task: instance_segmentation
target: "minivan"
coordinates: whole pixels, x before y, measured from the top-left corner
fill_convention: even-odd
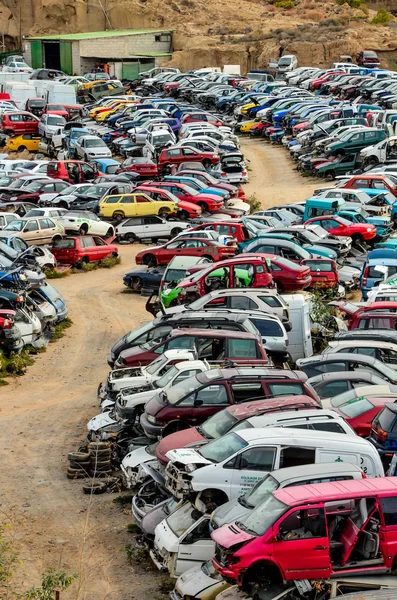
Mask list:
[[[213,498],[221,499],[225,502],[244,494],[269,472],[281,468],[324,462],[347,462],[360,466],[365,474],[371,477],[382,477],[384,473],[380,457],[373,445],[362,438],[333,432],[266,427],[247,429],[229,433],[217,440],[210,442],[199,449],[189,448],[167,452],[169,460],[165,473],[165,486],[175,498],[185,498],[195,492],[211,491]]]
[[[234,523],[213,532],[212,537],[216,544],[215,556],[213,563],[217,571],[230,582],[236,583],[248,590],[264,581],[276,583],[306,579],[329,579],[343,572],[343,576],[369,574],[373,575],[391,572],[397,567],[397,530],[396,525],[397,503],[397,478],[376,478],[291,487],[276,490],[242,522]]]

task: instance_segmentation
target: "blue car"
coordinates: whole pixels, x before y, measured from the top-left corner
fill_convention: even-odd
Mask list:
[[[124,285],[135,291],[140,293],[145,296],[149,296],[154,293],[158,293],[160,286],[166,267],[157,267],[153,268],[145,267],[139,267],[130,272],[126,273],[123,278]]]
[[[163,181],[177,182],[185,184],[194,189],[202,193],[218,196],[220,196],[224,199],[229,199],[230,196],[228,192],[222,189],[214,187],[209,186],[203,182],[198,180],[193,177],[183,176],[176,176],[165,176]]]
[[[55,309],[57,314],[57,322],[59,322],[66,318],[68,314],[68,310],[64,299],[60,293],[51,285],[46,281],[39,289],[42,294],[47,300]]]
[[[93,164],[95,165],[98,170],[99,171],[104,174],[111,175],[116,174],[117,170],[120,168],[121,164],[117,161],[113,159],[96,159]]]
[[[366,262],[364,263],[360,277],[360,286],[363,298],[366,300],[368,296],[368,292],[377,284],[383,281],[385,276],[381,271],[377,270],[378,265],[387,267],[387,272],[386,277],[397,273],[397,250],[378,248],[368,253]]]

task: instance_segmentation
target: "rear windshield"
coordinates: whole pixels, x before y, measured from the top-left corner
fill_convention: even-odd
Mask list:
[[[394,422],[396,418],[396,414],[391,410],[387,407],[385,407],[383,411],[380,412],[376,419],[376,421],[380,428],[384,430],[385,431],[391,431],[393,423]]]
[[[374,266],[369,266],[368,269],[367,277],[372,278],[376,278],[381,279],[383,278],[383,274],[378,270],[376,269],[377,265],[372,265]],[[397,272],[397,266],[396,266],[391,265],[387,267],[388,269],[388,276],[395,275]]]
[[[350,401],[344,405],[338,407],[344,416],[351,418],[357,417],[373,409],[374,405],[366,398],[357,398]]]
[[[58,170],[58,163],[53,162],[49,162],[47,166],[47,172],[57,172]]]
[[[182,269],[168,269],[165,274],[164,281],[166,282],[177,281],[181,280],[184,276],[186,272],[186,270]]]
[[[317,260],[313,261],[307,260],[306,262],[305,260],[305,265],[309,267],[311,271],[318,271],[329,272],[333,272],[333,264],[328,261],[319,261]]]
[[[73,239],[63,239],[61,240],[55,240],[53,244],[54,249],[55,248],[62,249],[68,249],[75,248],[75,240]]]
[[[248,319],[253,323],[258,330],[262,336],[283,337],[283,331],[279,323],[275,321],[268,320],[257,318],[252,318]]]

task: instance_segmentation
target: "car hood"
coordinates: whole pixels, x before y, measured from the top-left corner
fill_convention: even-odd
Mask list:
[[[106,413],[101,413],[89,420],[87,424],[87,431],[98,431],[104,427],[111,424],[116,423],[115,419],[111,417],[109,412],[104,412]]]
[[[141,446],[143,447],[138,447],[133,450],[127,454],[124,458],[122,462],[123,467],[126,468],[128,467],[133,468],[139,467],[141,464],[146,463],[150,461],[154,461],[154,456],[146,450],[146,446]]]
[[[236,499],[227,502],[215,510],[212,516],[212,520],[216,525],[218,527],[232,523],[245,517],[250,513],[253,509],[245,507]]]
[[[237,544],[244,542],[250,541],[256,537],[239,529],[235,526],[229,526],[215,530],[211,535],[212,539],[219,544],[224,548],[229,548]]]
[[[207,441],[198,431],[196,427],[194,427],[173,433],[162,439],[156,449],[156,455],[159,460],[164,463],[167,463],[170,459],[165,455],[172,450],[183,448],[190,444]]]
[[[203,465],[201,466],[213,464],[212,462],[206,459],[196,452],[198,451],[186,449],[182,449],[180,450],[173,450],[169,451],[166,455],[169,460],[173,462],[177,462],[185,465],[190,464]]]

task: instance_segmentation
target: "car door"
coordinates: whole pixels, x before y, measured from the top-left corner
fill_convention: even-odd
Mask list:
[[[178,548],[175,570],[175,575],[178,576],[190,568],[200,565],[213,557],[215,547],[215,543],[211,538],[209,526],[210,517],[205,515],[195,523],[184,535],[180,540]]]
[[[40,231],[38,221],[37,219],[27,221],[22,230],[23,238],[30,245],[40,242]]]
[[[153,215],[144,217],[144,227],[143,225],[144,234],[146,233],[148,237],[156,238],[161,237],[166,237],[169,235],[170,227],[165,220],[160,217]],[[145,237],[145,235],[142,236]]]
[[[229,500],[240,496],[244,494],[250,489],[269,472],[273,470],[276,458],[276,447],[255,447],[245,449],[224,464],[223,463],[221,476],[223,488],[228,490],[228,494]]]
[[[98,257],[96,260],[99,260],[109,255],[109,247],[107,243],[101,238],[97,236],[93,236],[93,240],[95,247],[96,253]]]
[[[274,540],[273,549],[275,562],[281,565],[288,580],[320,578],[329,578],[331,571],[330,546],[324,507],[309,508],[303,509],[291,509],[278,525],[274,526]]]
[[[40,235],[40,243],[47,244],[51,242],[54,235],[59,232],[55,224],[51,219],[44,218],[39,219]]]
[[[80,238],[81,247],[83,254],[87,257],[90,262],[98,260],[103,256],[97,252],[97,247],[92,237],[90,236],[85,236]]]
[[[157,212],[156,203],[153,202],[149,197],[145,195],[137,194],[135,197],[136,209],[138,215],[151,215]]]
[[[177,240],[179,241],[174,241],[167,243],[169,244],[164,245],[160,252],[161,256],[161,261],[167,263],[175,256],[179,254],[185,254],[184,249],[185,244],[185,240]]]

